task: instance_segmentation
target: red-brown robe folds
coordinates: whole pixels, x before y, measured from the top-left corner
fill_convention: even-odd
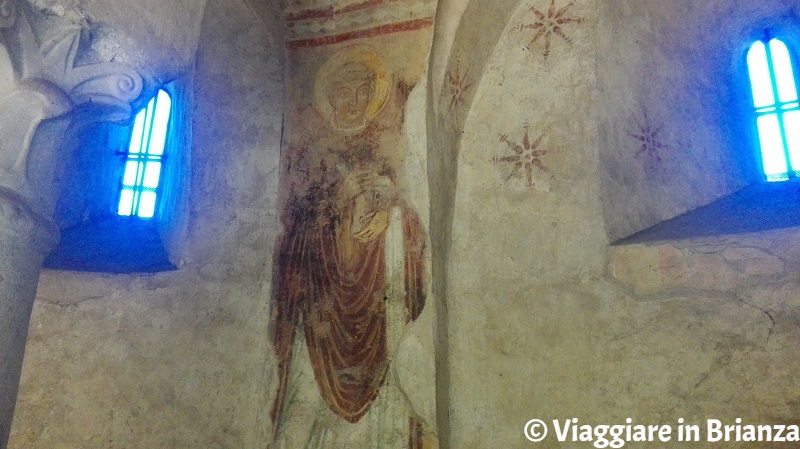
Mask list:
[[[292,348],[297,328],[304,331],[311,363],[320,393],[333,412],[352,423],[358,422],[367,412],[377,396],[388,370],[387,351],[385,232],[370,243],[354,243],[350,262],[342,259],[333,221],[322,224],[318,220],[313,223],[296,223],[283,239],[280,247],[277,286],[273,315],[275,325],[274,344],[279,365],[279,389],[272,411],[273,424],[276,429],[280,419],[279,414],[285,398],[292,359]],[[408,207],[399,206],[402,211],[402,226],[404,250],[404,277],[406,296],[407,322],[417,319],[424,305],[424,234],[418,218]],[[411,418],[409,448],[421,448],[421,425]]]

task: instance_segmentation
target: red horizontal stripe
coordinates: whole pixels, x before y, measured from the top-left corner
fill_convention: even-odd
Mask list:
[[[417,30],[429,27],[433,25],[433,18],[424,18],[415,20],[384,25],[373,28],[348,32],[335,35],[293,40],[287,42],[286,47],[291,50],[337,44],[354,39],[367,38],[393,33]]]
[[[288,22],[296,21],[313,19],[326,18],[332,17],[335,13],[333,6],[328,8],[315,10],[307,10],[294,13],[287,14],[285,20]]]
[[[367,0],[363,2],[343,7],[335,12],[335,14],[343,14],[351,12],[358,11],[375,7],[379,6],[384,3],[391,3],[392,0]]]

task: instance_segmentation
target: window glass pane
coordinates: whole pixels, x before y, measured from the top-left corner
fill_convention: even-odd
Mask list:
[[[778,39],[773,39],[770,43],[770,47],[780,101],[785,102],[796,101],[798,98],[790,56],[786,45]]]
[[[142,132],[143,132],[146,110],[141,110],[137,115],[135,119],[131,137],[131,140],[128,151],[135,154],[141,152],[142,140]]]
[[[153,114],[153,108],[155,101],[155,97],[151,99],[146,108],[143,112],[145,113],[144,128],[142,148],[142,152],[146,152],[150,142],[151,130]]]
[[[767,177],[767,182],[785,181],[789,179],[789,177],[787,173],[782,173],[784,174],[768,175]]]
[[[770,176],[775,174],[786,173],[788,170],[778,118],[776,114],[768,114],[758,118],[758,128],[765,175]]]
[[[790,111],[784,114],[784,124],[791,161],[794,171],[798,171],[800,168],[800,111]]]
[[[141,192],[139,202],[138,216],[142,218],[152,218],[154,214],[155,208],[156,195],[155,192],[143,191],[145,192]]]
[[[118,209],[118,214],[124,216],[129,216],[132,214],[133,204],[134,195],[132,190],[127,189],[123,189],[120,195],[120,199]]]
[[[171,107],[171,100],[168,94],[164,91],[160,90],[157,97],[156,109],[154,113],[154,119],[150,143],[149,154],[158,155],[162,155],[164,151],[165,143],[170,115]]]
[[[150,218],[154,216],[157,199],[156,190],[159,185],[162,166],[161,158],[165,150],[169,121],[171,114],[171,99],[166,91],[160,89],[156,96],[149,101],[147,106],[141,111],[137,115],[133,125],[128,157],[122,179],[123,189],[120,194],[120,201],[118,207],[118,213],[125,216],[136,215],[142,218]]]
[[[773,88],[767,60],[766,47],[760,40],[752,45],[748,53],[747,60],[754,100],[754,106],[757,108],[774,105],[775,101]]]
[[[142,185],[145,187],[150,188],[154,188],[158,187],[159,180],[160,176],[161,164],[160,162],[147,162]]]
[[[125,170],[123,178],[123,185],[128,186],[133,186],[137,185],[137,179],[139,175],[139,171],[142,164],[135,161],[128,161],[125,166]]]

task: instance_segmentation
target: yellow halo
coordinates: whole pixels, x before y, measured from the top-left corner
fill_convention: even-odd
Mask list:
[[[315,103],[318,110],[334,127],[346,130],[360,129],[362,127],[350,128],[343,128],[334,121],[334,109],[330,103],[329,96],[333,84],[340,81],[349,68],[360,63],[374,73],[374,90],[365,111],[365,124],[375,118],[385,105],[389,96],[392,80],[392,75],[389,71],[382,57],[371,47],[364,45],[355,45],[343,49],[331,56],[317,71],[314,88]]]

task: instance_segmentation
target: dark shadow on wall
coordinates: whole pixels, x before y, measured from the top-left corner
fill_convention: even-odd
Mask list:
[[[751,185],[733,194],[627,237],[615,242],[614,245],[620,245],[669,240],[675,240],[711,236],[718,236],[765,231],[800,226],[800,180],[773,183],[759,183]]]
[[[60,243],[44,261],[43,268],[88,272],[97,272],[117,274],[128,273],[151,273],[176,270],[177,269],[169,260],[160,237],[156,221],[124,217],[114,217],[98,222],[81,224],[62,230]]]

